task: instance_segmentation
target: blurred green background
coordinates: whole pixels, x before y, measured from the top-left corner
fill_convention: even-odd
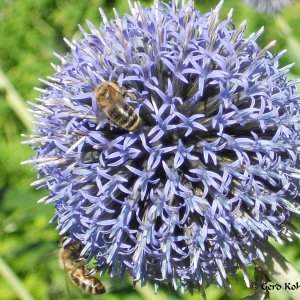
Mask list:
[[[34,190],[29,184],[36,179],[36,173],[31,170],[32,166],[21,166],[20,163],[34,154],[27,145],[21,145],[22,133],[30,134],[30,115],[26,101],[33,101],[40,94],[32,88],[44,86],[37,80],[53,74],[50,62],[59,63],[53,55],[54,51],[63,55],[69,50],[63,41],[63,37],[76,40],[81,38],[77,24],[81,24],[86,28],[84,20],[88,19],[97,25],[101,22],[97,7],[102,7],[109,17],[113,17],[112,7],[116,7],[120,15],[129,11],[126,1],[105,1],[97,0],[84,1],[66,0],[0,0],[0,244],[0,296],[1,300],[28,299],[98,299],[108,300],[131,299],[135,300],[150,299],[164,300],[169,299],[201,299],[201,295],[183,295],[179,292],[174,292],[166,288],[160,289],[154,299],[152,286],[148,285],[141,289],[138,285],[134,291],[130,278],[126,278],[120,283],[104,275],[103,281],[109,292],[102,296],[94,297],[81,294],[66,283],[64,271],[58,266],[57,253],[59,238],[54,224],[48,224],[54,212],[52,207],[35,203],[48,192]],[[294,78],[300,77],[300,1],[296,0],[279,14],[273,16],[257,13],[241,0],[227,0],[222,11],[221,19],[225,18],[230,8],[234,7],[234,21],[238,26],[245,17],[248,21],[247,35],[265,25],[265,32],[259,41],[262,47],[274,39],[278,42],[271,52],[275,53],[288,48],[288,52],[281,61],[281,65],[296,63],[290,76]],[[246,288],[240,272],[236,278],[231,278],[233,294],[232,298],[213,285],[207,289],[207,299],[238,299],[250,294],[250,289]],[[277,247],[294,265],[300,272],[300,242],[296,241],[292,244]],[[208,0],[196,1],[196,6],[204,13],[219,2]],[[286,292],[271,292],[271,299],[288,299]],[[153,1],[142,1],[142,5],[148,5]],[[249,270],[251,277],[253,271]]]

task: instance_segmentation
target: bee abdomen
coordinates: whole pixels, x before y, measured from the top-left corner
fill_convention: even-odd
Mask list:
[[[77,286],[87,293],[92,294],[101,294],[105,293],[105,288],[103,284],[102,284],[100,280],[93,276],[85,276],[86,272],[85,268],[79,268],[72,271],[70,271],[69,277],[76,286]]]
[[[129,131],[133,131],[138,130],[141,126],[141,120],[134,110],[130,105],[125,102],[123,102],[118,105],[113,106],[107,113],[109,117],[117,126]]]

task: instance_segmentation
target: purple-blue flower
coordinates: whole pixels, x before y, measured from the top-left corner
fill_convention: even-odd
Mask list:
[[[258,11],[265,13],[275,13],[279,11],[291,3],[291,0],[244,0],[246,3],[252,6]]]
[[[169,4],[154,2],[153,8],[142,8],[140,3],[129,4],[131,13],[122,17],[115,12],[115,18],[108,21],[101,9],[102,23],[98,29],[90,23],[88,32],[79,27],[84,37],[76,42],[68,42],[70,53],[59,57],[60,65],[53,65],[55,73],[45,82],[47,86],[34,106],[35,126],[30,142],[37,155],[31,160],[40,174],[34,186],[47,188],[50,194],[40,201],[54,205],[58,234],[80,242],[83,246],[82,256],[88,261],[95,260],[97,269],[119,277],[128,272],[135,282],[153,280],[156,288],[163,283],[171,284],[175,289],[190,290],[205,289],[210,283],[216,283],[228,291],[230,287],[228,276],[240,268],[248,281],[245,268],[262,255],[255,242],[273,237],[278,243],[287,236],[287,230],[292,231],[291,218],[299,213],[299,96],[296,92],[295,82],[286,78],[291,66],[280,67],[279,60],[284,51],[274,55],[269,52],[274,42],[262,48],[256,43],[263,30],[245,37],[246,22],[235,28],[230,11],[227,20],[219,21],[218,17],[222,2],[211,12],[204,14],[195,9],[192,2],[180,5],[174,0]],[[94,92],[102,81],[112,81],[129,91],[124,100],[135,109],[143,124],[141,131],[130,132],[113,125],[99,109]]]

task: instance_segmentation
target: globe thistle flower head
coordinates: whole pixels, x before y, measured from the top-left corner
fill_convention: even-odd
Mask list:
[[[271,14],[279,12],[283,8],[291,3],[291,0],[245,0],[246,3],[250,5],[258,11],[263,13],[267,13]]]
[[[115,19],[108,21],[101,9],[102,23],[98,29],[88,21],[89,31],[82,30],[83,38],[76,42],[68,42],[70,53],[60,59],[60,65],[53,65],[55,72],[46,82],[47,86],[34,108],[36,119],[35,133],[29,142],[37,153],[31,161],[39,172],[39,178],[33,185],[47,188],[50,194],[40,201],[54,205],[56,213],[54,219],[60,234],[79,241],[83,247],[82,255],[88,261],[94,259],[99,270],[120,277],[127,271],[135,282],[153,280],[156,288],[163,282],[184,290],[204,289],[208,284],[215,283],[229,291],[228,274],[234,274],[239,267],[248,279],[245,269],[253,259],[261,256],[261,252],[255,245],[255,241],[272,237],[279,241],[287,237],[286,228],[291,229],[291,216],[298,214],[299,144],[299,98],[293,81],[289,81],[286,76],[291,66],[279,67],[279,60],[285,51],[273,56],[269,51],[274,42],[261,49],[257,42],[262,30],[245,38],[246,22],[237,28],[233,24],[230,11],[227,20],[219,21],[218,17],[222,2],[211,12],[203,14],[195,9],[192,2],[179,6],[176,0],[168,4],[155,2],[152,8],[142,8],[140,3],[129,3],[131,14],[120,17],[115,10]],[[98,107],[95,92],[98,85],[106,81],[113,82],[126,91],[124,101],[133,108],[142,121],[142,129],[130,132],[112,122]]]

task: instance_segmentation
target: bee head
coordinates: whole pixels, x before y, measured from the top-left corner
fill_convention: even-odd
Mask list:
[[[73,241],[65,245],[64,246],[65,241],[69,238],[67,237],[63,237],[60,241],[60,246],[65,249],[68,249],[72,251],[79,251],[80,249],[80,244],[79,242]]]

